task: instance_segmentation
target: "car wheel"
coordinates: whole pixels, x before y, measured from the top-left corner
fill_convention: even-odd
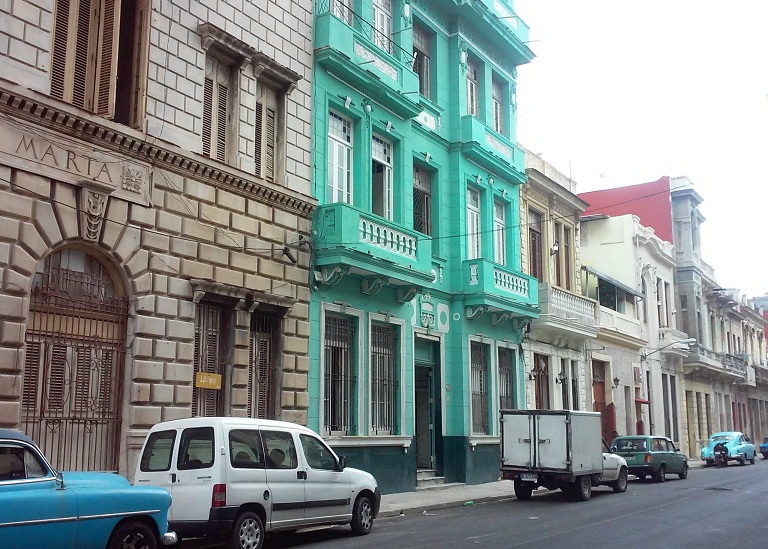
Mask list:
[[[665,482],[666,478],[666,469],[664,464],[662,464],[656,472],[655,472],[653,477],[655,482],[661,483]]]
[[[157,549],[157,539],[154,533],[150,527],[143,523],[138,521],[129,521],[118,526],[114,531],[107,546],[107,549]]]
[[[533,489],[533,485],[528,483],[523,482],[517,478],[515,478],[513,486],[515,495],[518,500],[525,501],[530,500],[532,496]]]
[[[592,491],[591,481],[589,475],[583,475],[578,477],[574,483],[572,488],[572,492],[569,494],[574,501],[586,501],[590,499]]]
[[[713,465],[713,461],[711,460],[706,460],[704,466],[705,467],[711,467]]]
[[[263,546],[265,534],[264,526],[260,517],[255,513],[251,511],[244,511],[237,516],[234,523],[231,535],[230,545],[231,549],[259,549]]]
[[[622,467],[620,470],[618,479],[611,484],[613,491],[618,493],[625,492],[627,488],[628,474],[626,468]]]
[[[751,465],[754,465],[756,461],[756,454],[753,454],[752,458],[749,459]]]
[[[743,466],[744,465],[746,464],[746,454],[740,454],[738,458],[739,464]]]
[[[373,525],[373,507],[370,498],[364,495],[360,495],[354,503],[353,514],[351,524],[351,528],[354,533],[358,535],[366,535],[370,533]]]
[[[768,452],[763,452],[762,454],[764,459],[768,459]]]
[[[688,476],[689,467],[687,463],[685,463],[681,473],[679,473],[679,478],[682,480],[686,479]]]

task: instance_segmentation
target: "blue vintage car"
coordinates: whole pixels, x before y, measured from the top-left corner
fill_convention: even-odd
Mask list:
[[[715,450],[715,446],[719,444],[723,444],[727,450],[727,457],[726,461],[736,460],[743,465],[749,460],[751,464],[755,464],[756,448],[747,436],[740,432],[735,431],[713,433],[709,438],[708,445],[701,449],[701,459],[705,462],[705,466],[711,466],[715,464],[716,455]]]
[[[159,544],[168,545],[178,542],[175,533],[167,531],[167,514],[171,501],[170,494],[163,488],[131,486],[126,478],[112,473],[56,472],[30,438],[14,430],[0,429],[0,548],[49,549],[121,549],[125,548],[156,549]]]
[[[764,459],[768,459],[768,436],[766,436],[765,438],[764,436],[764,440],[760,445],[759,450],[762,454]]]

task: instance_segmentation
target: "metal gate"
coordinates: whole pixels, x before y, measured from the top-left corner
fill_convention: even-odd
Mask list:
[[[124,348],[128,301],[116,292],[113,282],[106,269],[96,258],[76,249],[67,249],[49,256],[39,267],[33,283],[26,339],[26,351],[23,377],[21,429],[36,441],[58,470],[96,470],[117,471],[120,452],[120,434],[125,352]]]
[[[268,314],[254,314],[251,319],[251,327],[249,353],[248,389],[248,417],[252,417],[264,419],[274,419],[274,399],[275,389],[273,385],[275,364],[274,355],[275,346],[274,341],[279,321],[276,317]]]

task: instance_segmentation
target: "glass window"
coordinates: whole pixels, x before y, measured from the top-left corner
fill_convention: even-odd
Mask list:
[[[480,114],[479,89],[479,71],[477,63],[470,59],[467,63],[466,72],[467,94],[467,114],[478,118]]]
[[[24,459],[24,449],[20,447],[0,447],[0,481],[15,480],[26,479]]]
[[[342,202],[352,204],[352,169],[353,147],[353,130],[351,121],[332,111],[329,111],[328,168],[327,174],[328,192],[328,203]]]
[[[272,431],[262,431],[262,435],[266,456],[267,469],[294,469],[298,467],[298,463],[296,449],[292,434],[290,432]]]
[[[494,255],[496,263],[502,265],[506,265],[507,261],[506,244],[506,205],[500,201],[494,201]]]
[[[505,94],[504,91],[506,84],[499,78],[494,75],[492,82],[493,117],[493,130],[502,135],[504,131],[504,98]]]
[[[471,342],[470,356],[471,364],[472,417],[472,430],[473,434],[490,434],[489,408],[489,371],[488,346],[478,342]]]
[[[386,51],[392,54],[392,0],[373,0],[374,34],[374,43]]]
[[[514,409],[514,397],[515,393],[514,374],[515,354],[513,350],[506,348],[498,348],[498,355],[499,385],[499,409]]]
[[[337,461],[335,455],[319,440],[309,435],[301,434],[299,436],[306,461],[309,467],[320,470],[329,470],[333,471],[337,470]]]
[[[180,470],[200,469],[212,467],[215,459],[214,446],[214,429],[210,427],[186,428],[181,435],[177,467]]]
[[[393,434],[397,433],[398,383],[397,361],[396,360],[398,340],[394,329],[391,325],[381,324],[371,324],[371,345],[370,358],[371,380],[371,414],[372,428],[375,434]]]
[[[331,0],[331,7],[332,13],[350,25],[354,24],[353,23],[353,13],[352,8],[353,0]]]
[[[144,449],[140,463],[140,470],[145,472],[162,471],[166,471],[170,469],[176,434],[176,430],[170,430],[166,431],[158,431],[151,433]]]
[[[468,259],[478,259],[481,255],[480,211],[480,196],[478,191],[472,189],[468,189],[467,194],[467,215]]]
[[[229,434],[230,464],[236,468],[252,468],[261,469],[265,468],[265,464],[264,453],[260,434],[258,430],[254,429],[233,429]]]
[[[419,77],[419,93],[423,96],[431,100],[430,58],[431,46],[431,37],[429,33],[415,22],[413,28],[413,69]]]
[[[534,277],[540,282],[544,281],[543,265],[542,238],[542,214],[529,209],[528,229],[529,237],[529,274]]]
[[[376,135],[372,135],[372,212],[389,220],[393,220],[393,204],[394,200],[393,191],[393,159],[392,155],[393,147],[391,142],[387,141]]]
[[[432,232],[431,213],[432,209],[432,194],[431,173],[414,165],[413,172],[413,229],[426,235],[431,236]]]

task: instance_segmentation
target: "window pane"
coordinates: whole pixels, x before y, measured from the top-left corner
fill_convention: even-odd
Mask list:
[[[294,469],[298,467],[298,462],[295,444],[291,433],[278,431],[262,431],[262,437],[264,444],[266,456],[267,469]]]
[[[299,436],[302,446],[305,458],[308,466],[314,469],[335,471],[337,468],[337,463],[335,455],[319,440],[309,435],[301,434]]]
[[[187,428],[182,433],[178,458],[177,468],[182,470],[209,468],[213,465],[215,459],[214,448],[214,431],[212,427]]]
[[[176,434],[176,430],[163,431],[153,432],[150,436],[145,447],[140,464],[140,470],[149,472],[156,471],[166,471],[170,469],[172,455]]]
[[[229,434],[230,456],[231,465],[236,468],[262,469],[265,468],[265,463],[264,454],[261,437],[259,431],[255,429],[233,429]]]

